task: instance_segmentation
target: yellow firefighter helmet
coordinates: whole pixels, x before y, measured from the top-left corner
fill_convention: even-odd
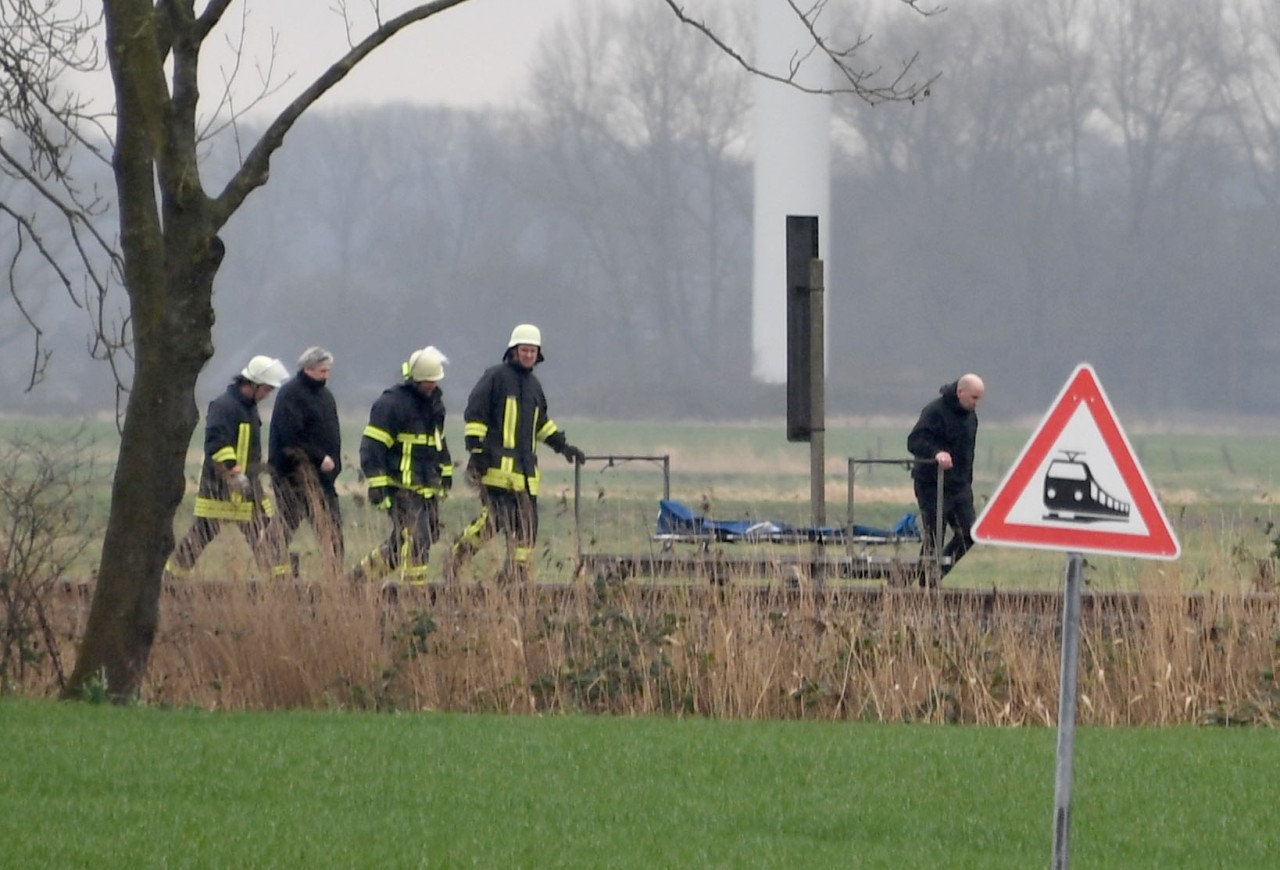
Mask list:
[[[522,345],[529,345],[538,347],[538,355],[537,362],[544,362],[545,358],[542,353],[542,341],[540,329],[534,325],[525,323],[515,326],[511,334],[504,359],[508,357],[512,349]]]
[[[281,386],[289,377],[288,371],[281,361],[264,355],[259,355],[251,358],[240,374],[243,378],[256,384],[277,388]]]
[[[405,379],[415,382],[429,381],[434,383],[442,381],[445,377],[444,364],[448,362],[447,357],[432,345],[412,353],[402,368]]]

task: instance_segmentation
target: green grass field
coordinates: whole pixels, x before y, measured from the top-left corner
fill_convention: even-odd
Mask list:
[[[0,700],[0,865],[7,867],[405,867],[409,866],[562,867],[884,867],[1019,868],[1047,866],[1051,853],[1055,739],[1054,729],[564,717],[294,713],[212,713]],[[1074,866],[1140,868],[1275,867],[1280,853],[1272,806],[1279,735],[1271,729],[1083,729],[1078,733],[1070,854]]]

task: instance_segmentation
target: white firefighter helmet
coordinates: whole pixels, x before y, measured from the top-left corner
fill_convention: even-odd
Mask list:
[[[515,348],[520,345],[529,345],[536,346],[539,351],[537,361],[542,362],[546,360],[541,351],[542,341],[540,329],[534,325],[525,323],[515,326],[511,334],[504,359]]]
[[[264,355],[259,355],[251,358],[240,374],[243,378],[256,384],[277,388],[281,386],[289,377],[288,371],[281,361]]]
[[[403,369],[405,379],[415,382],[439,382],[445,378],[444,365],[449,360],[443,353],[433,346],[428,346],[411,354]]]

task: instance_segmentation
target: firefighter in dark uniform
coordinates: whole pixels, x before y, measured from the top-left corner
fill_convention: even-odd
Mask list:
[[[327,386],[334,356],[323,347],[310,347],[299,357],[296,375],[276,395],[270,424],[268,456],[277,512],[269,527],[277,562],[287,565],[290,573],[295,573],[296,557],[288,554],[291,539],[304,518],[310,520],[325,561],[336,572],[340,572],[344,550],[341,513],[335,481],[341,470],[341,433],[336,401]]]
[[[273,509],[258,476],[265,468],[262,462],[259,403],[288,379],[288,372],[279,360],[264,356],[254,356],[221,396],[209,403],[206,418],[203,464],[195,507],[195,522],[175,549],[165,568],[172,577],[187,575],[210,542],[218,535],[223,522],[235,522],[251,548],[260,568],[273,574],[277,572],[261,537]]]
[[[360,459],[372,507],[389,511],[392,524],[391,536],[356,567],[351,578],[355,582],[373,579],[398,569],[403,580],[410,585],[426,584],[430,545],[439,535],[438,503],[452,487],[453,467],[445,437],[445,409],[439,383],[444,377],[445,356],[431,345],[412,354],[403,367],[403,382],[384,391],[372,407],[360,444]]]
[[[455,541],[445,571],[446,579],[456,580],[460,567],[500,530],[506,536],[507,552],[504,576],[510,579],[526,579],[537,535],[537,501],[540,479],[535,450],[538,442],[543,442],[571,462],[581,464],[585,458],[583,451],[567,442],[566,437],[549,415],[543,389],[532,369],[544,360],[540,330],[532,324],[519,324],[512,331],[502,363],[486,370],[471,392],[465,411],[465,441],[468,454],[467,480],[480,488],[482,507],[479,515]]]

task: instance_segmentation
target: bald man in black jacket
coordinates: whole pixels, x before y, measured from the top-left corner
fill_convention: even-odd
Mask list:
[[[976,517],[972,488],[972,474],[978,424],[977,408],[985,393],[984,382],[977,374],[967,373],[954,382],[941,386],[938,397],[924,407],[917,422],[908,436],[907,445],[912,456],[921,461],[914,464],[912,474],[916,499],[920,511],[923,541],[922,557],[936,553],[934,538],[938,522],[937,467],[943,469],[942,522],[953,530],[953,535],[942,550],[941,572],[944,576],[973,545],[972,530]],[[926,574],[922,573],[922,585],[926,582]]]

